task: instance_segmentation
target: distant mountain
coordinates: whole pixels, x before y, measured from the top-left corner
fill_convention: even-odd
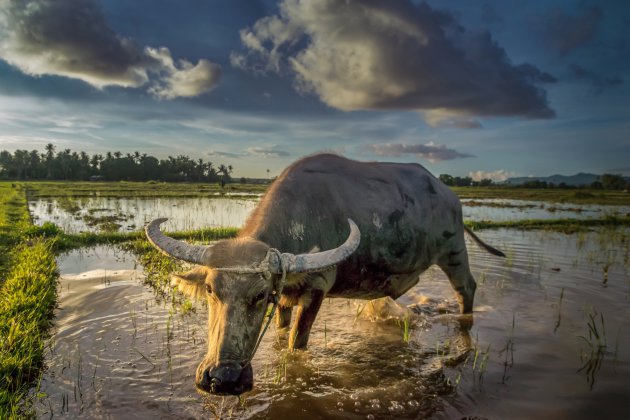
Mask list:
[[[559,175],[555,175],[544,177],[518,177],[510,178],[505,181],[506,184],[519,185],[531,181],[543,181],[557,185],[561,183],[572,186],[590,185],[591,184],[599,179],[599,175],[587,173],[579,173],[571,176]]]

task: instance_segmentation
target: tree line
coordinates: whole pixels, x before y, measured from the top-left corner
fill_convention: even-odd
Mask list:
[[[494,183],[491,179],[483,179],[479,181],[475,181],[470,177],[464,177],[452,176],[448,174],[442,174],[438,177],[443,183],[449,186],[497,186],[523,188],[532,188],[541,189],[551,188],[568,189],[587,188],[609,190],[626,190],[630,189],[630,184],[623,176],[615,174],[604,174],[600,176],[598,180],[593,182],[588,185],[583,185],[579,186],[569,185],[563,182],[556,184],[552,182],[537,180],[533,180],[518,184],[506,184],[502,183],[498,184]]]
[[[32,180],[91,180],[100,179],[110,181],[128,180],[133,181],[198,182],[229,182],[233,169],[231,165],[215,165],[211,162],[182,155],[160,159],[150,155],[137,152],[124,154],[119,151],[90,155],[83,151],[78,152],[67,149],[56,151],[55,145],[48,143],[43,154],[36,150],[17,150],[12,153],[6,150],[0,151],[0,179]]]

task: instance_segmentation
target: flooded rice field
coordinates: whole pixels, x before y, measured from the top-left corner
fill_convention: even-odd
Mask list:
[[[41,225],[46,222],[53,222],[68,233],[78,233],[82,231],[117,230],[126,231],[139,229],[151,220],[160,217],[166,217],[170,220],[164,225],[166,230],[175,231],[196,229],[206,227],[240,227],[257,204],[258,198],[217,197],[199,198],[130,198],[96,197],[77,199],[41,199],[28,202],[29,209],[35,224]]]
[[[478,221],[484,220],[499,221],[510,221],[526,219],[546,219],[569,218],[581,219],[592,218],[600,218],[609,215],[619,214],[623,215],[630,214],[630,206],[602,205],[595,205],[546,202],[523,200],[489,199],[461,199],[464,219]]]
[[[229,198],[211,196],[203,198],[180,197],[176,198],[129,198],[97,197],[74,199],[38,199],[29,202],[29,209],[35,223],[40,225],[46,222],[53,222],[68,233],[77,233],[82,231],[117,230],[125,231],[138,229],[151,220],[158,217],[168,217],[169,221],[164,225],[167,230],[187,230],[205,227],[241,227],[250,213],[256,206],[259,198],[234,196]],[[530,219],[574,218],[578,219],[597,218],[614,214],[630,214],[630,206],[557,204],[522,200],[476,199],[474,200],[462,200],[464,219],[478,221],[485,220],[500,221]]]
[[[202,397],[195,392],[194,373],[206,350],[206,310],[201,302],[191,307],[169,292],[156,291],[143,283],[143,270],[131,255],[110,247],[71,252],[58,258],[62,275],[54,338],[47,359],[48,368],[42,381],[37,408],[40,418],[287,418],[321,419],[326,418],[460,418],[464,417],[525,419],[534,418],[627,418],[630,411],[630,331],[627,321],[630,311],[630,231],[621,229],[569,235],[511,230],[483,231],[481,237],[506,252],[507,259],[490,256],[469,242],[470,265],[479,284],[473,316],[459,316],[448,279],[435,267],[422,275],[418,284],[395,303],[326,299],[314,325],[308,351],[286,352],[286,338],[270,327],[254,359],[254,390],[239,400],[235,397]]]

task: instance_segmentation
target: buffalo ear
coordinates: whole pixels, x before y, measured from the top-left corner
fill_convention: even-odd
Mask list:
[[[187,272],[183,273],[173,273],[171,276],[171,286],[176,287],[178,291],[194,299],[203,299],[205,296],[205,281],[210,271],[209,267],[199,266]]]

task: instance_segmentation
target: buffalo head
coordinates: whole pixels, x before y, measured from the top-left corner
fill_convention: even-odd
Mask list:
[[[164,235],[158,227],[168,219],[156,219],[145,227],[148,240],[158,249],[169,256],[199,265],[190,271],[172,276],[172,282],[182,292],[197,298],[206,297],[208,304],[208,352],[196,371],[196,387],[202,392],[223,395],[229,394],[238,395],[253,388],[253,374],[250,362],[271,297],[277,297],[282,291],[282,272],[295,273],[322,270],[338,263],[354,252],[358,246],[360,238],[359,228],[349,219],[350,233],[345,243],[336,248],[322,252],[294,255],[277,251],[260,241],[247,237],[220,241],[212,245],[198,246],[175,240]]]

